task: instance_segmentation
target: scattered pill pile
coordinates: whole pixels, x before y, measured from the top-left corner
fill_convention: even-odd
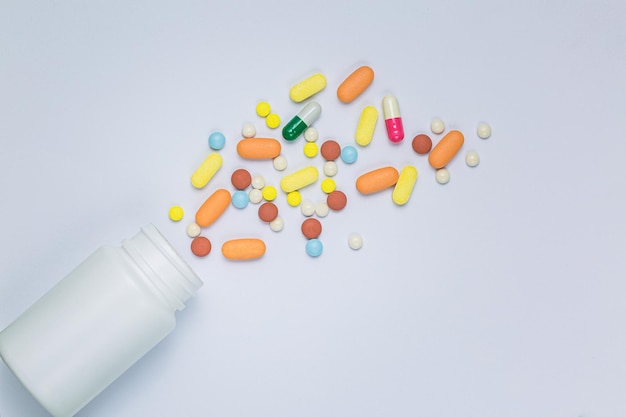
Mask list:
[[[277,187],[267,183],[261,175],[252,175],[246,168],[235,169],[231,175],[232,190],[221,188],[213,190],[196,212],[194,221],[187,225],[186,232],[191,239],[191,251],[195,256],[204,257],[211,252],[212,242],[202,233],[220,218],[230,205],[242,211],[250,204],[259,204],[257,215],[260,222],[268,224],[272,231],[279,232],[285,227],[276,200],[283,198],[289,207],[298,208],[304,217],[300,229],[306,239],[305,250],[310,257],[319,257],[323,251],[321,219],[346,207],[348,203],[347,194],[338,188],[334,178],[338,171],[337,160],[344,164],[356,164],[360,148],[366,148],[372,141],[378,120],[378,109],[368,104],[361,110],[354,137],[355,146],[349,145],[342,146],[335,139],[326,139],[318,146],[319,132],[314,126],[322,112],[322,107],[317,101],[308,101],[281,129],[282,140],[292,142],[303,136],[302,152],[310,161],[320,155],[325,162],[321,171],[324,177],[319,185],[327,200],[315,203],[303,198],[302,191],[320,180],[320,171],[313,163],[298,167],[284,174]],[[391,199],[398,207],[408,203],[418,178],[418,171],[413,165],[406,165],[399,170],[393,166],[384,166],[361,174],[355,180],[356,189],[362,196],[391,189]],[[450,182],[450,174],[446,167],[459,152],[466,138],[459,130],[449,130],[434,146],[431,137],[424,133],[419,133],[412,139],[411,146],[416,155],[427,155],[430,166],[435,169],[435,179],[440,185]],[[251,123],[244,123],[236,148],[238,156],[244,160],[271,160],[274,169],[280,172],[288,170],[288,160],[280,140],[272,137],[256,137],[256,127]],[[211,152],[191,174],[191,184],[197,189],[203,190],[223,165],[222,151],[227,139],[220,131],[209,134],[208,143]],[[336,96],[343,104],[349,104],[367,90],[374,80],[374,70],[368,66],[361,66],[348,75],[337,88]],[[266,251],[266,243],[252,236],[223,242],[221,252],[226,259],[240,261],[262,258]],[[388,140],[396,145],[404,140],[405,131],[397,98],[390,94],[380,100]],[[292,86],[288,95],[294,103],[304,102],[326,88],[327,80],[323,74],[316,73]],[[258,101],[255,110],[257,115],[264,119],[268,128],[275,129],[281,125],[281,119],[266,101]],[[363,247],[363,238],[354,232],[348,238],[348,246],[355,251]],[[430,124],[430,131],[437,136],[445,131],[444,121],[435,117]],[[465,155],[466,166],[475,167],[481,162],[478,153],[472,150]],[[177,205],[170,208],[168,217],[175,222],[182,221],[184,210]],[[491,127],[482,121],[475,132],[480,139],[491,137]]]

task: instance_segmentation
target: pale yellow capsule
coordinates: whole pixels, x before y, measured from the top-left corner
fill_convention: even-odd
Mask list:
[[[357,144],[363,147],[369,145],[372,140],[378,117],[378,112],[376,108],[372,106],[366,106],[362,111],[358,124],[355,136],[355,140]]]
[[[308,166],[290,174],[284,177],[283,178],[280,183],[280,187],[284,192],[289,193],[300,189],[315,182],[318,178],[319,174],[317,168],[313,166]]]
[[[196,188],[203,188],[210,180],[220,168],[222,166],[223,160],[220,154],[216,152],[209,154],[201,164],[194,172],[191,177],[191,181],[192,185]]]
[[[418,172],[415,167],[408,165],[401,170],[399,177],[392,194],[392,200],[398,205],[402,205],[406,204],[409,200],[415,185],[418,176]]]
[[[291,99],[296,102],[300,102],[310,97],[324,89],[326,86],[326,79],[324,75],[320,73],[317,73],[294,85],[290,90],[289,94]]]

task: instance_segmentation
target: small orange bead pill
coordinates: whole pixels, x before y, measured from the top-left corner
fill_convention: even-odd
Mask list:
[[[399,176],[399,172],[393,167],[385,167],[373,170],[359,176],[356,181],[356,187],[359,192],[363,194],[369,194],[377,192],[393,186],[397,183]]]
[[[361,66],[349,75],[340,85],[337,90],[337,98],[344,103],[349,103],[358,97],[372,82],[374,78],[374,71],[368,66]]]
[[[225,258],[232,260],[247,260],[256,259],[262,257],[266,250],[266,245],[262,240],[254,238],[245,238],[241,239],[237,239],[226,241],[222,246],[222,253]]]
[[[225,189],[218,189],[205,200],[201,207],[197,210],[195,218],[198,225],[202,227],[208,227],[217,220],[231,203],[231,195],[229,191]]]
[[[443,137],[431,151],[428,159],[431,166],[436,169],[440,169],[447,165],[450,161],[458,152],[461,148],[464,142],[464,136],[460,131],[452,130]]]
[[[280,155],[281,149],[281,145],[278,140],[271,138],[244,138],[237,143],[237,152],[242,158],[251,159],[272,159]]]

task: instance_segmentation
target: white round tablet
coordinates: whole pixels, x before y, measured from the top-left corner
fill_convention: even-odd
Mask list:
[[[256,130],[255,126],[251,123],[245,123],[242,128],[242,136],[246,138],[251,138],[255,136],[256,134]]]
[[[282,155],[280,155],[273,159],[273,165],[276,170],[280,171],[284,171],[287,167],[288,166],[287,159]]]
[[[443,168],[436,171],[436,181],[440,184],[445,184],[449,182],[450,178],[450,174],[448,170],[444,168]]]
[[[360,250],[363,244],[363,240],[362,238],[359,234],[355,233],[354,233],[349,236],[348,243],[349,247],[354,250]]]
[[[475,167],[479,164],[480,160],[478,153],[474,151],[471,151],[466,154],[465,161],[467,165],[471,167]]]
[[[491,131],[491,127],[486,123],[483,122],[478,125],[477,130],[477,135],[482,139],[486,139],[490,137],[492,132]]]
[[[431,125],[431,131],[436,134],[440,134],[441,133],[445,130],[445,126],[444,122],[440,119],[437,118],[432,120]]]

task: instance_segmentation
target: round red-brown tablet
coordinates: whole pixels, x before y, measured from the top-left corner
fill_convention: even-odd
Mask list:
[[[263,221],[268,223],[272,221],[278,217],[278,209],[275,204],[270,202],[266,202],[259,207],[258,214],[259,218]]]
[[[238,190],[243,190],[247,188],[251,183],[251,174],[245,169],[237,169],[232,173],[231,177],[231,181],[234,187]]]
[[[330,209],[337,211],[342,210],[346,206],[347,202],[347,197],[342,191],[336,190],[327,195],[327,204]]]
[[[322,226],[319,220],[313,218],[309,218],[304,220],[301,227],[302,232],[304,236],[308,239],[312,239],[316,238],[321,234],[322,230]]]
[[[338,142],[331,139],[324,142],[320,149],[321,156],[328,161],[334,161],[340,156],[341,152],[341,147]]]
[[[425,134],[418,134],[413,138],[412,145],[413,150],[418,154],[427,154],[431,150],[432,146],[432,141],[430,137]]]
[[[211,251],[212,245],[209,239],[203,236],[197,236],[192,240],[191,245],[191,250],[194,255],[200,257],[204,257],[208,255]]]

